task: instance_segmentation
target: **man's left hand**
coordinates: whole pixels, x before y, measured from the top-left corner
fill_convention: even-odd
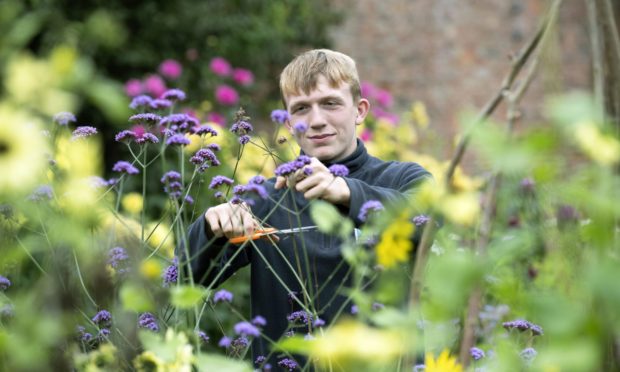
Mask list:
[[[347,184],[343,178],[334,176],[325,165],[316,158],[312,157],[310,163],[287,177],[277,177],[275,187],[277,190],[286,186],[290,188],[303,193],[306,199],[321,199],[329,202],[333,204],[338,204],[348,206],[350,199],[350,190]]]

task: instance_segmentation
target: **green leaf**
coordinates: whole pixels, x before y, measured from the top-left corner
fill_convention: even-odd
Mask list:
[[[133,283],[126,283],[120,290],[120,298],[124,309],[130,311],[141,312],[150,311],[154,309],[153,300],[149,294],[150,292],[144,288]]]
[[[202,353],[197,356],[197,365],[199,371],[216,371],[239,372],[249,372],[253,371],[252,367],[248,364],[244,362],[224,357],[224,356],[213,354],[202,354]]]
[[[337,235],[343,238],[350,236],[353,232],[354,226],[351,220],[343,216],[334,205],[324,201],[316,200],[311,203],[310,208],[310,214],[312,219],[320,231],[327,234]]]
[[[200,287],[184,285],[174,286],[176,287],[171,288],[171,303],[175,306],[179,308],[190,308],[198,304],[206,295],[206,291]]]

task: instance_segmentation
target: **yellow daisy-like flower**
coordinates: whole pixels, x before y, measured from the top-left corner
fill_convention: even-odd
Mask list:
[[[394,266],[399,262],[404,262],[408,260],[409,254],[413,247],[410,237],[413,233],[415,228],[411,221],[401,216],[393,221],[385,230],[381,235],[381,238],[376,248],[377,263],[386,268],[390,268]]]
[[[122,197],[121,203],[124,209],[131,214],[138,214],[142,211],[144,203],[144,198],[143,200],[142,194],[135,192],[131,192]]]
[[[5,195],[20,192],[29,192],[34,186],[40,182],[47,164],[46,155],[48,144],[42,132],[38,121],[31,117],[27,113],[15,110],[8,106],[0,105],[0,169],[3,175],[0,179],[0,193]]]
[[[440,354],[435,360],[432,353],[427,353],[425,359],[425,372],[463,372],[463,367],[457,362],[456,357],[451,357],[448,350],[443,350]]]
[[[575,138],[582,151],[593,160],[603,165],[612,166],[620,161],[620,142],[614,138],[601,133],[597,126],[593,123],[583,123],[576,126]]]

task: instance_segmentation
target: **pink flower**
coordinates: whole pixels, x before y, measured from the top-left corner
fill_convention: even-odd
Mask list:
[[[145,128],[143,125],[135,125],[130,128],[131,131],[135,133],[137,137],[141,137],[146,133],[146,129]]]
[[[234,105],[238,102],[239,98],[237,91],[233,88],[227,85],[219,85],[216,89],[215,94],[215,98],[220,104],[230,106]]]
[[[239,84],[242,85],[247,86],[252,84],[254,80],[254,76],[252,72],[249,70],[241,68],[235,68],[233,71],[233,80]]]
[[[369,99],[373,99],[376,93],[376,88],[372,83],[365,81],[364,80],[361,84],[361,93],[362,97]]]
[[[376,97],[375,98],[377,102],[385,108],[388,108],[392,106],[393,102],[393,98],[391,94],[386,90],[382,89],[378,89],[376,93]]]
[[[212,72],[219,76],[228,76],[232,73],[232,68],[229,62],[225,59],[221,57],[216,57],[211,60],[210,64],[210,68]]]
[[[182,68],[181,64],[177,61],[172,59],[167,59],[162,62],[159,67],[159,73],[165,77],[175,80],[182,74]]]
[[[134,97],[143,93],[143,87],[141,82],[137,79],[129,79],[125,84],[125,93],[130,97]]]
[[[364,142],[368,142],[372,140],[372,132],[370,129],[366,128],[365,127],[360,135],[360,139]]]
[[[226,124],[226,120],[224,116],[216,112],[210,112],[207,116],[207,121],[215,123],[221,126],[225,126]]]
[[[144,84],[146,91],[152,95],[153,97],[158,98],[167,90],[165,83],[162,78],[158,75],[151,75],[144,80]]]

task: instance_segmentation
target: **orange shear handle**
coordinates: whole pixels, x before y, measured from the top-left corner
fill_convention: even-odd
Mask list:
[[[256,240],[268,235],[275,233],[278,230],[274,228],[266,228],[264,229],[256,230],[253,234],[240,236],[231,238],[229,240],[230,243],[235,244],[241,244],[247,241],[252,240]]]

